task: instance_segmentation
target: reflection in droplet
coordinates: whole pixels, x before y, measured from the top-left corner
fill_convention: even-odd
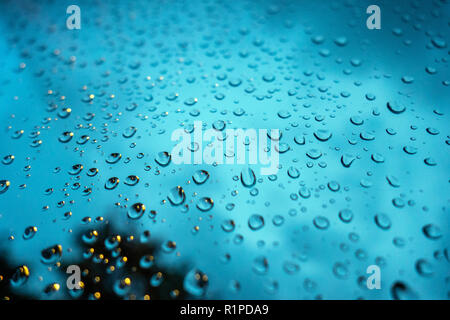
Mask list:
[[[155,157],[155,162],[159,164],[160,166],[164,167],[168,166],[171,160],[171,157],[170,153],[164,151],[158,153],[156,159]]]
[[[198,209],[204,212],[211,210],[213,207],[214,203],[213,199],[212,199],[208,197],[202,197],[204,198],[200,198],[197,202],[197,205],[196,205]]]
[[[124,182],[126,185],[130,186],[134,186],[138,184],[139,180],[140,180],[138,176],[134,175],[130,175],[128,176],[127,176]]]
[[[45,249],[41,251],[41,260],[44,264],[48,264],[48,265],[56,263],[61,257],[62,255],[62,246],[60,245],[56,245]]]
[[[135,203],[129,208],[127,212],[127,216],[131,219],[135,220],[141,218],[145,212],[146,210],[146,208],[144,204],[140,203]]]
[[[37,232],[37,227],[33,226],[30,226],[26,228],[24,232],[23,237],[26,240],[28,240],[34,237]]]
[[[10,181],[6,180],[0,180],[0,194],[5,193],[8,189],[10,185]]]
[[[15,159],[14,155],[7,155],[3,157],[2,162],[5,165],[11,165],[9,164],[13,163],[14,159]]]
[[[10,281],[11,286],[15,288],[19,287],[25,284],[27,281],[30,275],[30,273],[29,269],[26,265],[22,265],[17,268],[16,269],[12,275]],[[0,278],[0,282],[1,280],[3,278]]]
[[[119,153],[111,153],[111,155],[110,153],[106,159],[106,162],[110,164],[114,164],[118,162],[121,158],[123,156]]]
[[[205,183],[208,179],[210,175],[209,175],[208,171],[204,170],[197,170],[192,177],[194,182],[199,185]]]
[[[61,143],[65,143],[70,142],[73,137],[73,132],[67,131],[65,132],[63,132],[58,139]]]
[[[178,206],[184,203],[186,196],[184,191],[182,187],[181,186],[177,186],[177,187],[172,188],[170,192],[169,191],[168,199],[172,205]]]
[[[183,284],[184,289],[191,295],[197,297],[199,297],[204,296],[208,287],[208,276],[204,273],[197,269],[193,269],[187,273],[184,279]]]
[[[106,182],[104,187],[106,188],[104,189],[110,190],[114,189],[118,186],[119,182],[119,178],[115,177],[110,177]]]

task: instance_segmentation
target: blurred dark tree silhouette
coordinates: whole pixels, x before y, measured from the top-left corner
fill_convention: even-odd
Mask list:
[[[5,258],[9,256],[7,251],[0,247],[0,300],[16,300],[37,299],[37,296],[29,294],[21,293],[19,289],[15,290],[11,284],[11,280],[17,279],[20,274],[21,269],[25,266],[13,266],[7,258]]]
[[[122,234],[109,222],[104,224],[98,229],[90,229],[78,234],[79,244],[84,250],[83,256],[79,259],[65,262],[60,268],[63,273],[69,265],[76,265],[80,267],[82,275],[81,280],[82,290],[69,290],[73,298],[80,299],[149,299],[153,300],[160,299],[183,299],[187,296],[183,286],[184,276],[187,270],[179,271],[164,269],[157,264],[157,257],[161,254],[160,243],[147,241],[143,242],[136,238],[135,233]],[[180,266],[179,270],[187,269]]]
[[[169,270],[158,265],[157,260],[162,251],[160,243],[153,241],[142,241],[136,238],[134,231],[124,234],[117,231],[110,221],[105,221],[93,229],[86,229],[76,234],[77,241],[83,253],[73,258],[75,252],[72,257],[55,262],[55,270],[62,273],[64,281],[71,275],[66,273],[68,266],[73,265],[79,266],[81,270],[80,289],[69,290],[65,283],[60,283],[60,290],[67,290],[73,299],[113,300],[122,299],[139,300],[174,299],[187,299],[187,293],[183,288],[183,280],[188,268],[180,266],[175,270]],[[9,300],[39,299],[42,293],[52,290],[50,286],[38,294],[19,293],[20,288],[15,289],[11,282],[14,277],[18,278],[22,266],[12,266],[6,258],[8,251],[0,249],[0,298]],[[143,233],[143,238],[149,238],[149,234]],[[26,285],[26,281],[20,287]],[[25,267],[25,272],[29,270]]]

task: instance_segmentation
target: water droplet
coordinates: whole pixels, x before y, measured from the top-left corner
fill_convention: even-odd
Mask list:
[[[155,157],[155,162],[159,164],[160,166],[164,167],[168,166],[171,160],[171,156],[169,152],[164,151],[158,153],[156,159]]]
[[[415,265],[416,269],[419,274],[420,275],[424,277],[429,277],[433,275],[434,271],[433,265],[431,263],[424,259],[420,259],[418,260],[417,260]]]
[[[299,190],[299,194],[302,198],[306,199],[310,197],[311,195],[311,194],[310,190],[305,187],[301,187]]]
[[[324,230],[328,228],[330,224],[329,220],[326,217],[322,216],[318,216],[313,219],[313,223],[316,227],[317,228],[321,230]]]
[[[26,228],[24,232],[23,237],[25,240],[29,240],[33,238],[37,232],[37,227],[34,226],[30,226]]]
[[[135,220],[141,218],[145,212],[146,208],[144,204],[140,203],[135,203],[129,208],[127,212],[127,216],[131,219]]]
[[[347,45],[348,41],[346,37],[342,36],[341,37],[335,38],[334,41],[336,45],[342,47]]]
[[[411,76],[406,76],[408,75],[404,76],[403,76],[401,80],[402,80],[402,82],[406,84],[410,84],[414,82],[414,78]]]
[[[290,177],[294,179],[297,179],[300,175],[300,171],[296,168],[292,166],[290,167],[289,168],[287,172],[289,176]]]
[[[283,264],[283,269],[286,273],[290,275],[298,273],[300,271],[300,267],[297,263],[289,261],[288,261]]]
[[[410,146],[405,146],[403,149],[405,153],[412,155],[416,154],[418,150],[417,149],[416,147],[412,146],[408,145]]]
[[[286,119],[290,117],[291,117],[291,115],[289,111],[285,110],[281,110],[277,113],[278,115],[281,119]]]
[[[429,157],[424,159],[424,163],[429,166],[436,166],[437,164],[437,163],[434,159],[434,158]]]
[[[5,193],[8,189],[10,185],[10,181],[6,180],[0,180],[0,194]]]
[[[226,232],[230,232],[234,231],[235,227],[235,222],[231,219],[226,219],[222,224],[221,226],[224,231]]]
[[[123,156],[119,153],[111,153],[111,155],[110,153],[106,159],[106,162],[110,164],[114,164],[118,162],[121,158]]]
[[[262,228],[264,225],[265,224],[264,219],[261,215],[255,214],[254,214],[250,216],[248,220],[248,226],[249,226],[251,230],[256,231]]]
[[[300,145],[304,145],[306,143],[305,138],[303,135],[297,135],[299,136],[295,136],[294,141],[296,144]]]
[[[247,167],[242,170],[240,176],[242,184],[246,187],[249,188],[255,185],[256,183],[256,178],[255,174],[251,168]]]
[[[428,239],[435,240],[439,239],[442,237],[442,233],[440,229],[437,225],[433,224],[426,224],[422,229],[423,232]]]
[[[283,216],[279,215],[275,215],[272,220],[272,223],[276,226],[281,226],[284,222],[285,220]]]
[[[177,187],[172,188],[168,196],[168,200],[169,200],[171,204],[177,206],[182,204],[183,203],[184,203],[186,197],[183,189],[181,186],[177,186]]]
[[[341,163],[344,167],[349,168],[352,164],[356,158],[353,155],[349,154],[345,154],[341,156]]]
[[[163,274],[160,272],[156,272],[158,273],[153,274],[151,278],[150,279],[150,285],[153,287],[159,287],[162,283],[164,279]]]
[[[30,273],[29,269],[26,265],[22,265],[22,266],[17,267],[13,274],[12,275],[10,281],[11,286],[15,288],[19,287],[25,284],[27,281],[30,275]]]
[[[145,255],[143,256],[142,256],[139,262],[139,266],[144,269],[150,269],[154,264],[154,257],[151,255]]]
[[[446,41],[443,38],[439,37],[433,37],[431,40],[432,43],[436,48],[441,49],[445,48],[447,45]]]
[[[119,182],[119,178],[115,177],[110,177],[106,182],[104,187],[108,190],[112,190],[116,188],[118,186]]]
[[[253,265],[252,270],[256,273],[261,275],[266,274],[269,268],[269,266],[267,258],[263,256],[259,256],[253,260]]]
[[[430,127],[425,130],[431,135],[438,135],[440,133],[439,130]]]
[[[183,284],[184,289],[191,295],[196,297],[200,297],[204,296],[207,290],[209,282],[207,275],[201,271],[197,269],[193,269],[187,273],[184,279]]]
[[[176,242],[168,240],[169,241],[164,242],[161,247],[162,247],[162,250],[166,253],[170,253],[174,251],[175,251],[176,247],[177,247]]]
[[[353,212],[349,209],[344,209],[339,212],[339,218],[340,218],[342,222],[347,223],[351,222],[353,218]]]
[[[404,106],[400,104],[395,101],[392,101],[387,103],[387,106],[390,111],[395,114],[399,114],[403,113],[406,109],[405,106]]]
[[[49,265],[51,264],[55,264],[61,258],[62,254],[62,246],[60,245],[55,245],[53,246],[45,249],[41,251],[41,261],[45,264]]]
[[[334,181],[330,181],[328,184],[329,191],[330,190],[334,192],[335,192],[339,191],[340,187],[340,184],[338,182]]]
[[[139,178],[138,176],[134,175],[130,175],[128,176],[127,176],[124,182],[126,185],[130,186],[134,186],[138,184],[140,179]]]
[[[379,213],[375,215],[375,222],[378,227],[384,230],[388,230],[391,226],[391,221],[389,217],[385,214],[381,213]]]
[[[364,120],[359,116],[352,116],[350,119],[351,123],[358,126],[363,124],[364,122]]]
[[[400,184],[398,180],[395,176],[391,175],[387,175],[389,176],[386,176],[386,178],[388,182],[391,186],[396,188],[400,187]]]
[[[379,153],[375,153],[371,155],[371,158],[374,162],[379,163],[383,163],[385,160],[383,155]]]
[[[93,177],[97,175],[99,171],[97,168],[90,168],[89,170],[88,168],[87,174],[89,177]]]
[[[67,172],[71,175],[78,175],[83,169],[83,165],[79,164],[76,164],[71,167],[71,169]]]
[[[307,151],[306,155],[310,158],[314,160],[319,159],[322,155],[322,154],[319,150],[315,149],[311,149]]]
[[[214,203],[213,199],[212,199],[208,197],[202,197],[204,198],[200,198],[197,202],[197,205],[196,205],[198,209],[204,212],[211,210],[213,207]]]
[[[344,263],[338,262],[334,264],[333,268],[333,272],[336,277],[340,279],[346,279],[349,275],[349,271],[347,267]]]
[[[91,138],[87,135],[83,135],[77,140],[77,144],[82,145],[86,144],[90,139]]]
[[[72,133],[74,132],[67,131],[65,132],[64,132],[59,136],[58,140],[62,143],[67,143],[72,140],[74,134]]]
[[[129,126],[131,127],[126,128],[123,133],[124,134],[122,134],[124,138],[130,138],[134,136],[137,131],[137,128],[133,126]]]
[[[314,136],[315,136],[317,140],[324,142],[328,140],[332,137],[332,133],[328,130],[322,129],[320,129],[314,132]]]
[[[398,281],[392,285],[391,290],[391,294],[393,299],[396,300],[417,300],[418,298],[417,294],[406,284],[402,282]]]
[[[199,185],[205,183],[208,179],[210,175],[209,175],[208,171],[204,170],[197,170],[192,177],[194,182]]]

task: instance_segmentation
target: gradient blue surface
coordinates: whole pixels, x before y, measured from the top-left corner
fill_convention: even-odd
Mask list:
[[[175,251],[158,253],[157,264],[186,274],[195,268],[208,275],[208,285],[202,299],[448,299],[450,290],[449,230],[450,222],[449,51],[450,5],[448,1],[193,1],[80,1],[82,29],[69,31],[66,27],[68,1],[2,1],[0,5],[0,96],[1,146],[0,180],[9,180],[10,186],[0,194],[0,246],[12,266],[27,265],[31,271],[28,281],[16,290],[46,299],[70,299],[65,286],[65,273],[41,263],[41,250],[59,243],[63,247],[62,262],[76,260],[83,256],[75,234],[111,222],[125,232],[150,230],[152,242],[176,241]],[[280,154],[280,169],[276,176],[260,176],[258,166],[252,166],[258,182],[247,189],[240,180],[243,165],[159,165],[155,160],[159,152],[172,150],[171,132],[178,128],[186,128],[201,120],[210,129],[215,121],[224,121],[227,128],[280,129],[287,152]],[[366,7],[372,3],[381,6],[381,30],[366,29]],[[367,290],[365,281],[369,264],[381,266],[381,290]],[[172,206],[166,197],[175,186],[181,186],[186,194],[185,206]],[[127,210],[137,201],[146,205],[146,214],[138,220],[128,219]],[[211,174],[205,184],[197,185],[191,176],[201,168]],[[264,227],[255,231],[249,227],[249,218],[256,213],[264,218]],[[205,213],[195,206],[203,196],[213,199],[214,207]],[[46,286],[57,281],[63,288],[51,294],[43,293]],[[113,176],[121,180],[114,190],[105,189],[106,181]],[[25,228],[36,226],[38,231],[29,241],[23,238]],[[129,174],[141,178],[135,187],[123,184]],[[115,165],[105,162],[111,153],[121,153],[121,159]],[[352,210],[351,221],[344,222],[338,214],[345,209]],[[84,166],[79,176],[67,173],[76,163]],[[73,138],[65,144],[58,140],[64,132],[73,132]],[[234,220],[234,231],[225,232],[223,226],[227,220]],[[390,111],[388,104],[406,109],[400,113]],[[98,174],[91,178],[87,174],[89,168],[98,168]],[[327,141],[318,140],[314,134],[332,135]],[[131,138],[123,137],[132,127],[138,129]],[[376,224],[376,216],[385,218],[383,228]],[[296,179],[287,174],[297,168],[300,174]],[[307,156],[314,152],[322,154],[317,160]],[[67,211],[73,212],[70,219],[63,219]],[[93,220],[87,224],[81,222],[86,216]],[[91,139],[80,145],[83,135]],[[156,217],[149,217],[150,210],[156,210]],[[64,107],[72,110],[66,118]],[[80,189],[71,188],[78,181]],[[15,156],[11,164],[7,155]],[[91,187],[90,195],[82,191]]]

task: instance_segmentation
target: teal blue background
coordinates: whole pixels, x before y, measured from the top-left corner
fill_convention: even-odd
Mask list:
[[[41,263],[41,250],[58,243],[63,246],[62,262],[82,257],[76,233],[96,226],[95,218],[100,216],[124,230],[150,231],[155,242],[176,241],[176,251],[158,256],[160,266],[182,272],[196,268],[208,275],[209,283],[204,299],[391,299],[395,298],[448,299],[450,287],[449,242],[450,210],[449,161],[449,65],[450,5],[448,1],[225,1],[76,1],[81,9],[81,30],[66,29],[68,1],[2,1],[0,5],[0,85],[1,156],[15,155],[10,165],[0,164],[0,180],[10,180],[10,188],[0,195],[0,244],[10,265],[29,265],[31,276],[20,291],[46,299],[68,299],[64,274]],[[280,129],[290,150],[280,155],[281,167],[276,177],[259,176],[258,166],[253,167],[258,180],[253,188],[245,188],[239,178],[243,165],[158,165],[154,160],[159,152],[172,150],[171,132],[199,120],[209,129],[216,120],[226,121],[227,128]],[[382,290],[368,290],[365,286],[366,268],[373,263],[381,267]],[[148,210],[156,210],[157,218],[128,219],[125,205],[142,202]],[[171,188],[182,185],[190,209],[186,212],[166,201]],[[381,9],[381,30],[366,29],[366,7],[377,3]],[[204,196],[214,199],[214,207],[206,213],[196,209],[196,202]],[[442,236],[436,240],[428,239],[421,229],[429,223],[438,227]],[[195,185],[191,176],[199,169],[207,170],[211,176],[204,185]],[[253,232],[247,221],[255,213],[264,217],[265,227]],[[388,230],[379,229],[374,220],[377,213],[385,213],[392,222]],[[254,272],[255,258],[266,257],[269,269],[262,275]],[[43,293],[45,287],[56,280],[64,288],[50,296]],[[393,114],[386,105],[393,100],[407,108],[402,114]],[[103,185],[113,175],[121,180],[116,190],[106,190]],[[313,136],[321,128],[333,133],[331,139],[321,142]],[[133,188],[122,183],[129,174],[140,176],[140,182]],[[312,222],[318,216],[326,217],[330,226],[323,231]],[[79,180],[67,173],[74,164],[84,164]],[[345,207],[353,212],[352,222],[344,223],[338,215]],[[37,226],[38,232],[31,240],[22,239],[27,226]],[[122,153],[121,161],[111,165],[104,160],[111,152]],[[432,274],[419,273],[416,263],[425,258]],[[349,153],[356,159],[348,169],[341,164],[340,158]],[[221,224],[231,218],[237,227],[230,233],[223,231]],[[57,141],[65,130],[75,134],[68,144]],[[395,296],[391,287],[400,282],[409,288]],[[138,130],[132,138],[124,138],[122,132],[132,125]],[[305,154],[314,148],[323,154],[315,161]],[[292,165],[301,175],[295,180],[286,173]],[[392,187],[385,177],[392,175],[398,179],[399,187]],[[66,119],[58,114],[66,106],[73,110]],[[383,154],[384,163],[373,162],[371,154]],[[271,222],[277,214],[285,218],[280,227]],[[76,142],[83,135],[91,136],[89,142],[79,146]],[[349,119],[357,115],[365,122],[357,127]],[[312,195],[306,199],[299,195],[300,188],[307,188]],[[85,174],[91,166],[100,171],[94,178]],[[417,153],[411,155],[402,150],[406,146],[415,146]],[[341,186],[335,193],[327,185],[334,180]],[[423,160],[431,156],[437,165],[427,166]],[[344,266],[343,277],[336,276],[336,266]],[[293,138],[305,136],[305,145],[298,145]],[[85,186],[93,189],[89,197],[81,194]],[[246,111],[241,117],[232,113],[240,107]],[[13,139],[16,130],[25,130],[21,138]],[[91,225],[82,224],[83,217],[92,217]],[[43,142],[36,148],[29,145],[38,138]],[[292,274],[285,270],[295,265],[300,269]],[[399,208],[392,203],[398,197],[404,205]],[[291,113],[286,120],[279,116],[280,111]],[[74,213],[69,220],[62,219],[66,211]],[[75,182],[82,184],[79,190],[69,188]],[[401,80],[405,76],[415,79],[411,84]],[[438,135],[428,134],[427,128],[437,129]],[[271,83],[264,80],[265,74],[275,78]],[[45,195],[46,188],[54,188],[52,195]],[[388,127],[396,130],[396,135],[387,134]],[[226,253],[231,257],[228,263],[222,262]],[[66,203],[61,209],[56,204],[63,199]],[[29,137],[35,131],[41,132],[37,138]],[[405,245],[393,244],[398,237]],[[87,113],[96,114],[92,119],[85,118]],[[372,134],[372,141],[360,138]],[[324,39],[317,45],[312,39]],[[344,46],[335,43],[344,38]],[[432,75],[425,68],[436,69]],[[225,209],[232,202],[234,210]],[[232,85],[237,78],[242,84]]]

